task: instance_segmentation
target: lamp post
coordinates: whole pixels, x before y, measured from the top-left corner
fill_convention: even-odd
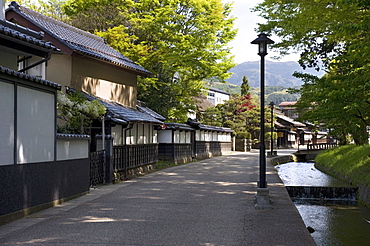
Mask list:
[[[271,154],[270,152],[272,158],[274,156],[273,149],[273,132],[274,128],[273,115],[273,111],[275,104],[272,100],[269,105],[271,109]]]
[[[259,33],[258,38],[252,41],[251,44],[258,44],[258,54],[261,58],[260,67],[260,124],[260,145],[259,164],[260,172],[257,191],[257,198],[256,209],[270,209],[271,207],[269,197],[269,191],[267,187],[266,176],[266,153],[264,139],[265,132],[264,128],[265,116],[264,118],[265,90],[265,57],[267,54],[267,45],[275,42],[269,39],[265,33]]]

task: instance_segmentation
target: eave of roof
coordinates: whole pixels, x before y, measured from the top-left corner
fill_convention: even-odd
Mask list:
[[[0,66],[0,73],[5,74],[7,74],[16,77],[28,80],[35,83],[47,86],[60,90],[62,86],[56,83],[46,80],[36,77],[28,75],[29,74],[22,73]]]
[[[45,33],[45,38],[50,38],[53,44],[67,53],[67,54],[72,55],[68,50],[69,50],[82,56],[85,56],[102,61],[109,64],[122,68],[135,73],[138,75],[147,76],[152,75],[149,71],[143,68],[126,57],[105,43],[104,39],[92,34],[41,14],[19,5],[15,2],[12,2],[6,12],[7,18],[10,19],[15,18],[27,27],[29,22],[32,26]],[[18,20],[17,16],[23,18],[23,20]],[[64,45],[64,48],[58,45]]]

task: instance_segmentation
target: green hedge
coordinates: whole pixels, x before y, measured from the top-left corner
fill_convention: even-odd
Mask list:
[[[331,149],[322,152],[315,158],[316,166],[320,169],[340,178],[343,178],[350,182],[357,187],[360,184],[364,185],[370,188],[370,145],[346,145]]]

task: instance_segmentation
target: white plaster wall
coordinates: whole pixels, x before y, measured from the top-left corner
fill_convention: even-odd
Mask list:
[[[186,143],[191,143],[191,132],[189,131],[190,132],[186,132]]]
[[[158,132],[156,129],[155,131],[153,127],[153,143],[158,143]]]
[[[14,85],[6,83],[0,81],[0,116],[1,114],[0,121],[0,165],[13,164],[14,160],[13,153],[14,155]]]
[[[18,88],[17,105],[18,109],[17,116],[17,163],[27,163],[49,161],[54,160],[55,132],[55,113],[54,94],[43,92],[19,86]]]
[[[173,132],[174,136],[174,143],[180,143],[180,132],[177,130],[176,130]]]
[[[57,160],[79,159],[84,158],[88,158],[89,156],[89,139],[61,138],[63,139],[57,139]]]
[[[162,131],[158,131],[158,142],[161,143],[172,143],[172,131],[170,130],[160,130]]]

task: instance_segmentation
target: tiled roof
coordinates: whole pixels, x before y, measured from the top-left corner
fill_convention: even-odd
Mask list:
[[[161,115],[149,108],[145,106],[140,105],[142,106],[137,105],[137,109],[142,112],[148,114],[157,119],[161,121],[163,121],[167,119],[165,118]]]
[[[7,11],[13,11],[25,18],[44,32],[47,33],[77,53],[88,56],[130,70],[142,75],[148,75],[151,73],[135,63],[108,45],[106,43],[104,39],[95,35],[74,27],[62,22],[51,18],[19,5],[15,2],[11,2]]]
[[[15,24],[1,20],[0,21],[0,35],[3,35],[24,42],[41,47],[42,48],[53,50],[60,50],[55,47],[49,42],[46,42],[21,32],[14,29],[10,27],[13,25],[19,29],[20,27],[15,25]],[[5,24],[7,25],[5,27],[4,23]],[[31,30],[27,30],[28,32]]]
[[[0,66],[0,73],[5,74],[11,75],[16,77],[28,80],[39,84],[48,86],[59,90],[61,89],[61,85],[52,82],[47,80],[42,79],[37,77],[31,76],[27,74],[18,72],[4,67]]]
[[[151,123],[160,125],[164,124],[163,122],[144,112],[142,112],[134,108],[127,107],[115,102],[103,99],[84,93],[84,94],[88,100],[99,100],[107,109],[107,110],[112,117],[113,120],[117,122],[126,123],[132,122],[133,123]]]
[[[283,115],[278,114],[276,115],[278,119],[279,121],[279,119],[284,121],[296,127],[302,127],[306,126],[306,125],[300,122],[293,120],[293,119]]]
[[[231,128],[221,127],[207,125],[201,124],[196,120],[195,120],[188,118],[188,121],[185,123],[197,130],[213,131],[226,132],[233,132],[233,130]]]
[[[182,130],[195,131],[193,130],[195,129],[190,126],[186,124],[176,123],[165,123],[166,128],[164,129],[177,130]]]

